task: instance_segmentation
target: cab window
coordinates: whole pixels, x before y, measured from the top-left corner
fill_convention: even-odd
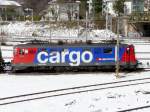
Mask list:
[[[24,49],[20,49],[19,52],[20,55],[24,55],[25,53]]]
[[[112,54],[112,48],[104,48],[103,50],[104,54]]]
[[[28,54],[28,49],[20,49],[19,52],[20,55],[23,55]]]

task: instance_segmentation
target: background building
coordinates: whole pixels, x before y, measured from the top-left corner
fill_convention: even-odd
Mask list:
[[[16,18],[17,16],[22,15],[23,15],[22,5],[15,1],[10,1],[0,0],[0,14],[1,20],[12,20]]]

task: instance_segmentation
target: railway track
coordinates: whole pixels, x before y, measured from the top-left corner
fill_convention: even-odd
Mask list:
[[[127,80],[112,82],[97,84],[81,86],[68,88],[52,90],[48,91],[37,92],[26,94],[19,95],[7,97],[0,98],[0,106],[5,105],[11,104],[24,102],[29,101],[41,99],[53,97],[67,95],[82,93],[95,91],[102,90],[118,88],[122,87],[131,86],[137,85],[148,84],[150,83],[150,78],[144,78],[140,79],[137,79]]]
[[[128,109],[126,109],[118,111],[116,112],[128,112],[140,110],[150,108],[150,105],[145,105],[147,106],[141,106]]]

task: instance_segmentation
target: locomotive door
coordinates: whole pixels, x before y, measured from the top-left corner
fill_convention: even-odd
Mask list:
[[[122,47],[119,47],[119,51],[117,51],[117,46],[115,46],[115,61],[117,61],[117,56],[120,62],[121,60],[127,64],[130,64],[131,58],[131,54],[130,47],[124,47],[126,48]]]

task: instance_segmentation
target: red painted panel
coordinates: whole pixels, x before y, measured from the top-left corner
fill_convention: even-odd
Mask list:
[[[16,48],[16,52],[14,52],[13,64],[32,64],[34,61],[35,56],[37,52],[37,48],[23,48],[19,49],[21,48]],[[21,54],[20,52],[19,54],[20,50],[23,50],[25,52]]]
[[[130,63],[136,63],[136,59],[134,50],[134,46],[133,45],[129,45],[126,49],[124,53],[123,54],[121,61],[123,62]]]

